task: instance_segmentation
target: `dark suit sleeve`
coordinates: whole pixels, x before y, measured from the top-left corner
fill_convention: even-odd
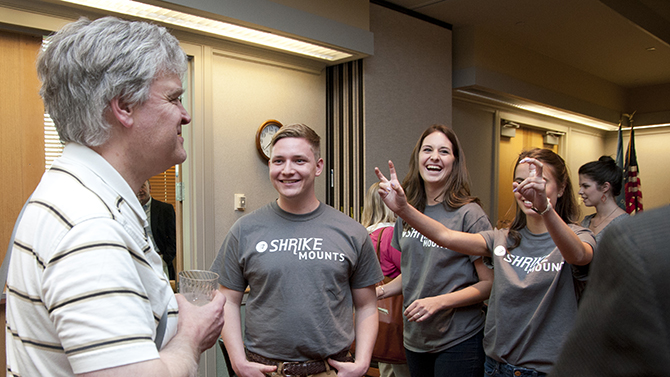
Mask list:
[[[606,231],[594,257],[590,279],[581,303],[575,327],[570,334],[550,376],[666,376],[670,368],[670,315],[668,306],[670,302],[670,238],[668,231],[670,227],[670,206],[658,211],[640,214],[616,224]]]
[[[152,225],[152,232],[156,243],[162,254],[164,261],[170,266],[176,255],[176,218],[174,208],[171,204],[152,199],[151,219]]]

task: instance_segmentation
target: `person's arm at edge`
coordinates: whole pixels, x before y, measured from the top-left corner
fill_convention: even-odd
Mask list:
[[[173,206],[168,203],[165,204],[169,205],[168,211],[167,228],[166,232],[168,240],[167,245],[167,249],[164,253],[164,259],[168,265],[173,262],[176,256],[176,216],[175,211]]]
[[[225,301],[225,297],[217,292],[211,303],[201,307],[197,307],[191,304],[181,295],[176,295],[180,312],[177,333],[163,349],[159,352],[160,358],[77,375],[81,377],[122,377],[133,376],[156,377],[192,377],[196,376],[201,353],[214,345],[220,333],[224,318],[223,310]]]
[[[409,321],[421,322],[426,320],[437,312],[441,310],[466,306],[475,304],[483,301],[489,298],[493,283],[494,272],[484,264],[481,257],[473,262],[479,278],[478,282],[463,289],[438,296],[428,297],[416,300],[408,306],[404,313]]]
[[[270,373],[276,370],[276,366],[270,366],[249,362],[246,357],[242,336],[241,310],[241,303],[244,295],[244,291],[238,291],[227,288],[219,284],[219,291],[227,297],[225,309],[225,323],[221,331],[221,335],[230,358],[231,365],[236,374],[241,377],[249,375],[263,376],[263,372]]]
[[[352,289],[352,293],[355,311],[355,338],[356,342],[355,359],[355,363],[346,363],[328,359],[329,364],[338,370],[337,377],[363,377],[369,368],[373,349],[377,337],[378,325],[378,317],[377,300],[375,296],[374,285],[362,288],[356,289]]]
[[[402,274],[400,274],[395,278],[387,283],[376,287],[376,295],[377,299],[382,299],[402,294]]]
[[[388,230],[381,234],[381,241],[379,247],[379,257],[380,263],[384,276],[391,276],[394,278],[401,273],[401,252],[392,246],[392,240],[394,236],[394,228],[389,226]]]
[[[416,230],[435,242],[439,245],[464,254],[483,256],[489,256],[490,254],[485,241],[481,235],[450,230],[442,224],[420,212],[414,207],[407,202],[404,191],[398,180],[393,163],[389,160],[390,180],[385,177],[378,168],[374,169],[380,181],[380,185],[379,194],[388,207],[396,213],[401,218]]]

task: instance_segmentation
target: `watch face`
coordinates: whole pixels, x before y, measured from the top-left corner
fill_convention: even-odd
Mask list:
[[[260,137],[260,144],[264,154],[269,158],[271,153],[271,141],[274,134],[278,132],[280,126],[275,124],[271,124],[266,127],[262,130]]]

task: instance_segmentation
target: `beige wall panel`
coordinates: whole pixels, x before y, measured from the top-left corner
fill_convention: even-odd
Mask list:
[[[258,128],[265,120],[274,119],[284,124],[303,123],[313,128],[322,138],[322,150],[325,151],[325,72],[317,75],[265,64],[250,62],[215,54],[212,67],[213,111],[214,185],[215,199],[216,237],[215,244],[217,248],[216,253],[229,229],[237,219],[277,198],[277,194],[269,180],[267,162],[260,157],[255,147],[255,135]],[[247,208],[245,212],[235,211],[233,206],[235,193],[246,194]],[[322,202],[325,198],[325,174],[315,180],[317,196]]]
[[[572,182],[574,194],[580,207],[580,221],[584,216],[595,212],[595,207],[586,207],[578,194],[579,190],[579,167],[586,163],[597,160],[603,155],[611,155],[612,158],[616,158],[616,153],[607,153],[605,150],[605,144],[604,137],[587,132],[576,130],[572,130],[569,135],[570,141],[570,146],[566,160]]]
[[[369,0],[270,0],[274,2],[310,13],[365,30],[369,30]]]
[[[639,174],[641,185],[641,190],[643,197],[643,205],[645,210],[659,207],[670,204],[670,196],[667,189],[670,184],[670,177],[668,165],[670,158],[670,127],[663,127],[665,128],[635,130],[635,144],[639,170]],[[612,132],[607,134],[606,145],[607,154],[616,157],[616,150],[617,140],[616,133]],[[629,144],[629,131],[623,131],[623,145],[625,153]]]
[[[492,195],[498,195],[493,193],[493,166],[495,159],[493,146],[494,136],[495,112],[491,109],[479,108],[463,102],[454,101],[453,114],[453,129],[457,134],[466,157],[466,162],[471,182],[471,193],[480,199],[483,208],[488,215],[492,216]]]
[[[434,123],[451,125],[452,116],[451,71],[451,31],[380,6],[370,4],[370,29],[375,35],[375,55],[365,59],[365,155],[365,182],[366,188],[377,180],[374,171],[375,165],[388,172],[387,161],[391,158],[395,163],[401,180],[407,172],[411,152],[422,131]]]

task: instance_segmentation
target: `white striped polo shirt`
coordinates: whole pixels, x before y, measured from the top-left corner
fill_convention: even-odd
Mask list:
[[[157,324],[165,310],[169,306],[168,324],[164,344],[170,340],[177,330],[177,304],[168,281],[162,270],[161,260],[148,241],[144,230],[146,215],[132,190],[118,172],[102,157],[90,149],[74,143],[68,143],[63,154],[44,175],[30,200],[18,227],[13,247],[8,279],[6,309],[6,335],[8,375],[25,376],[67,376],[159,358],[154,342]]]

